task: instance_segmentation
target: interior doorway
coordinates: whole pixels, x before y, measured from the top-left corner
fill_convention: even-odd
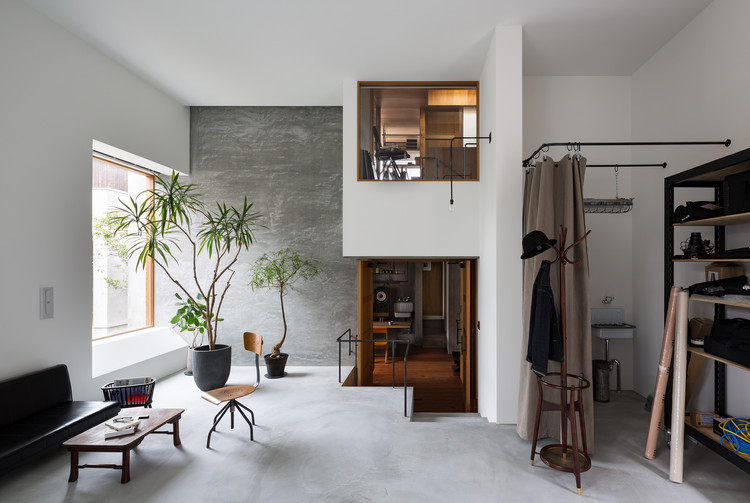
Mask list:
[[[414,412],[476,412],[476,261],[472,259],[420,259],[363,259],[358,266],[358,339],[377,341],[359,344],[357,384],[361,386],[378,385],[391,385],[395,373],[396,386],[403,385],[404,343],[395,344],[395,358],[388,344],[395,340],[409,342],[407,385],[414,388]]]

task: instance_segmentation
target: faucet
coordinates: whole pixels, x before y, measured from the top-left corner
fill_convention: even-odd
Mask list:
[[[617,382],[616,392],[619,393],[621,392],[621,383],[620,364],[619,360],[615,359],[609,360],[609,339],[605,339],[605,359],[609,365],[608,370],[611,372],[615,364],[617,367],[617,372],[616,376]]]

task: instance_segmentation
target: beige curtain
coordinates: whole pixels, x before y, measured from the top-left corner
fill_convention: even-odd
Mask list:
[[[567,226],[566,248],[586,233],[583,203],[583,186],[586,158],[566,155],[559,162],[547,159],[530,169],[525,181],[523,229],[524,235],[533,230],[541,230],[551,239],[556,239],[560,245],[560,225]],[[568,264],[565,269],[566,285],[567,339],[567,373],[577,375],[581,373],[591,382],[591,359],[589,271],[586,239],[567,254],[571,261],[582,260],[579,264]],[[531,370],[531,364],[525,361],[527,348],[532,288],[536,275],[543,260],[553,261],[556,257],[555,250],[549,250],[523,262],[523,318],[524,322],[517,430],[522,439],[532,440],[537,398],[537,386],[535,374]],[[538,438],[560,438],[561,419],[559,413],[545,411],[541,416]],[[586,425],[588,452],[594,452],[593,392],[590,387],[584,394],[584,410]],[[557,305],[559,309],[559,266],[556,262],[551,268],[550,277]],[[551,389],[545,389],[545,399],[559,404],[559,393]],[[560,362],[549,361],[548,372],[560,372]]]

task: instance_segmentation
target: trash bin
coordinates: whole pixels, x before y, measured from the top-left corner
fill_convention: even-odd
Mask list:
[[[605,360],[593,360],[593,390],[594,400],[600,402],[608,402],[610,398],[609,397],[610,388],[609,387],[609,363]]]

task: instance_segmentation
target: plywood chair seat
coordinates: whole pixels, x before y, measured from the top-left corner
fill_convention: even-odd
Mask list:
[[[204,399],[216,405],[218,405],[224,402],[237,399],[248,395],[252,393],[257,389],[256,386],[248,385],[233,385],[204,392],[201,396]]]
[[[207,391],[202,393],[201,397],[206,400],[216,405],[226,403],[215,417],[207,438],[207,448],[210,448],[211,435],[216,430],[217,426],[226,413],[229,411],[231,420],[230,424],[232,429],[234,429],[234,414],[236,409],[239,412],[248,424],[250,428],[250,439],[254,441],[253,432],[253,426],[255,422],[254,412],[237,400],[254,392],[257,388],[260,382],[260,374],[259,357],[262,351],[262,337],[254,333],[248,332],[243,333],[245,349],[255,354],[256,378],[255,384],[251,385],[232,385]],[[243,410],[250,413],[252,420],[248,419]]]

